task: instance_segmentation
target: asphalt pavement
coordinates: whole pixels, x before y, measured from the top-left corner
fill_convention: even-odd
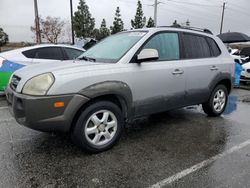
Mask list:
[[[71,142],[69,136],[64,134],[50,134],[34,131],[17,124],[10,114],[5,98],[0,98],[0,187],[6,188],[11,187],[107,187],[221,187],[250,187],[250,119],[250,90],[235,89],[230,97],[226,111],[221,117],[213,118],[207,117],[199,105],[150,116],[137,120],[133,124],[128,125],[119,143],[109,151],[98,154],[89,154],[83,152]]]

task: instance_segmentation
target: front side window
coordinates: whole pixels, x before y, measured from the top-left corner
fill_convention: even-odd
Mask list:
[[[64,49],[66,53],[69,60],[71,60],[75,59],[80,56],[83,52],[83,51],[71,48],[69,48],[65,47]]]
[[[184,55],[186,59],[204,58],[211,57],[211,52],[209,46],[205,37],[191,34],[184,33],[183,35],[184,49],[185,54]]]
[[[88,60],[86,59],[91,59],[95,61],[106,63],[115,63],[119,61],[136,43],[146,34],[146,32],[140,31],[138,32],[126,32],[113,35],[105,39],[88,50],[82,54],[79,58],[79,59],[83,59]]]
[[[143,48],[144,49],[156,49],[158,52],[160,61],[163,60],[167,61],[168,60],[176,60],[180,59],[179,41],[178,34],[176,33],[159,33],[151,38],[146,44]]]

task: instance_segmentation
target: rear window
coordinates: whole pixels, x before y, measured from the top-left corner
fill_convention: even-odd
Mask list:
[[[191,34],[185,33],[183,34],[184,52],[184,58],[187,59],[204,58],[211,57],[212,55],[210,49],[210,48],[206,39],[207,38],[202,36]]]

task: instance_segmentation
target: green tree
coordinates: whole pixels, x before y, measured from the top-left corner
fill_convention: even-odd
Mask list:
[[[114,34],[120,32],[124,30],[124,24],[121,18],[120,9],[121,8],[117,7],[114,20],[113,22],[113,26],[111,26],[111,34]]]
[[[141,1],[139,0],[138,0],[136,14],[134,20],[131,20],[131,24],[132,28],[136,29],[141,28],[143,28],[145,26],[146,22],[146,18],[143,13]]]
[[[150,17],[147,23],[147,28],[155,27],[154,20]]]
[[[100,30],[96,28],[94,30],[93,28],[92,37],[97,40],[98,40],[100,34]]]
[[[1,27],[0,30],[0,46],[1,46],[5,44],[9,41],[9,37],[8,36]]]
[[[106,24],[106,20],[104,19],[103,18],[100,29],[99,30],[99,34],[96,39],[99,40],[101,40],[105,38],[110,35],[110,31],[107,27]]]
[[[92,18],[90,11],[89,13],[89,8],[85,2],[84,0],[80,0],[79,4],[77,8],[77,10],[74,14],[73,21],[74,25],[74,29],[76,37],[82,38],[86,38],[91,37],[93,36],[93,32],[95,25],[95,20],[96,19]]]

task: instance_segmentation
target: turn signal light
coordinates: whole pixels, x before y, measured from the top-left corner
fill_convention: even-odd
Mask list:
[[[54,104],[54,108],[63,108],[65,106],[64,102],[55,102]]]

